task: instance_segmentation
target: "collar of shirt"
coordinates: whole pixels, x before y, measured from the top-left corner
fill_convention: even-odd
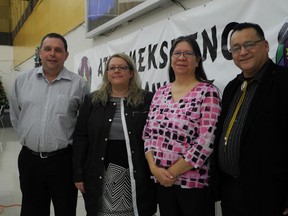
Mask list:
[[[261,82],[261,80],[264,74],[264,72],[268,66],[270,62],[270,59],[268,59],[264,65],[260,68],[258,72],[257,72],[255,77],[251,79],[252,80],[254,80],[251,82],[258,81],[256,82]],[[241,82],[241,83],[245,80],[247,80],[247,79],[244,78],[243,72],[242,72],[239,77],[239,79]],[[251,80],[249,78],[248,82],[249,81]]]
[[[55,80],[65,79],[68,80],[72,80],[72,78],[70,74],[69,73],[69,72],[66,67],[63,67],[63,68],[60,72]],[[45,78],[45,74],[44,73],[42,65],[41,68],[40,66],[36,72],[36,76],[40,77],[41,76]]]

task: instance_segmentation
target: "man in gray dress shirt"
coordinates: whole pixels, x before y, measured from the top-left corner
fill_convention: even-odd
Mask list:
[[[42,39],[39,52],[42,63],[41,67],[22,73],[16,78],[13,89],[11,99],[10,114],[12,125],[17,131],[19,141],[23,146],[18,159],[18,165],[20,177],[20,185],[22,193],[22,201],[21,216],[49,216],[51,199],[54,207],[55,216],[76,216],[77,194],[77,190],[73,183],[72,174],[72,136],[76,122],[79,108],[87,91],[87,86],[85,81],[78,75],[67,70],[63,65],[69,54],[67,50],[67,43],[64,37],[56,33],[49,33]]]

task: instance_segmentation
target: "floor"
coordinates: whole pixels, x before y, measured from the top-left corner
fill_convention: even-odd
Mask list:
[[[19,188],[18,174],[17,165],[17,157],[21,147],[19,143],[17,142],[17,138],[15,132],[13,128],[2,128],[1,126],[0,131],[0,177],[1,181],[0,186],[0,214],[11,216],[19,215],[20,206],[21,200],[21,194]]]
[[[11,127],[5,127],[4,130],[0,122],[0,215],[7,216],[15,216],[20,215],[21,197],[21,193],[19,185],[18,172],[18,168],[17,161],[19,152],[21,148],[20,144],[17,140],[17,136],[14,129]],[[84,203],[81,194],[79,194],[78,201],[77,211],[77,215],[81,216],[85,215]],[[51,207],[51,216],[54,216],[52,205]]]
[[[20,215],[21,198],[21,194],[19,186],[17,161],[19,152],[21,148],[20,144],[17,140],[17,136],[14,129],[12,127],[8,127],[2,128],[0,123],[0,215],[7,216],[13,216]],[[77,215],[81,216],[85,215],[85,211],[83,199],[79,192],[77,210]],[[221,216],[221,212],[218,203],[216,206],[216,216]],[[54,216],[52,205],[51,207],[51,216]],[[155,215],[159,216],[159,212]]]

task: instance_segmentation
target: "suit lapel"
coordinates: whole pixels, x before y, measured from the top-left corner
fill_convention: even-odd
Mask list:
[[[242,135],[242,139],[244,138],[251,123],[258,112],[267,96],[271,90],[274,81],[273,76],[274,78],[275,67],[274,63],[270,63],[267,68],[264,72],[264,74],[258,86],[251,102],[243,130]]]

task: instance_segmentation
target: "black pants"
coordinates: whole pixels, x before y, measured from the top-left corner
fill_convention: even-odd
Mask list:
[[[215,206],[213,202],[209,203],[207,199],[207,189],[200,189],[196,188],[188,189],[184,189],[179,186],[165,187],[157,183],[157,192],[159,205],[160,215],[163,216],[215,216]]]
[[[243,216],[243,212],[242,203],[240,198],[241,196],[240,181],[231,177],[227,175],[223,174],[223,178],[221,184],[221,202],[222,216]]]
[[[74,184],[72,176],[72,148],[66,150],[60,153],[47,158],[41,158],[38,156],[33,154],[23,147],[18,158],[18,165],[20,177],[20,185],[22,193],[22,201],[21,216],[50,216],[50,205],[52,200],[54,206],[55,216],[76,216],[77,194],[77,190]]]

